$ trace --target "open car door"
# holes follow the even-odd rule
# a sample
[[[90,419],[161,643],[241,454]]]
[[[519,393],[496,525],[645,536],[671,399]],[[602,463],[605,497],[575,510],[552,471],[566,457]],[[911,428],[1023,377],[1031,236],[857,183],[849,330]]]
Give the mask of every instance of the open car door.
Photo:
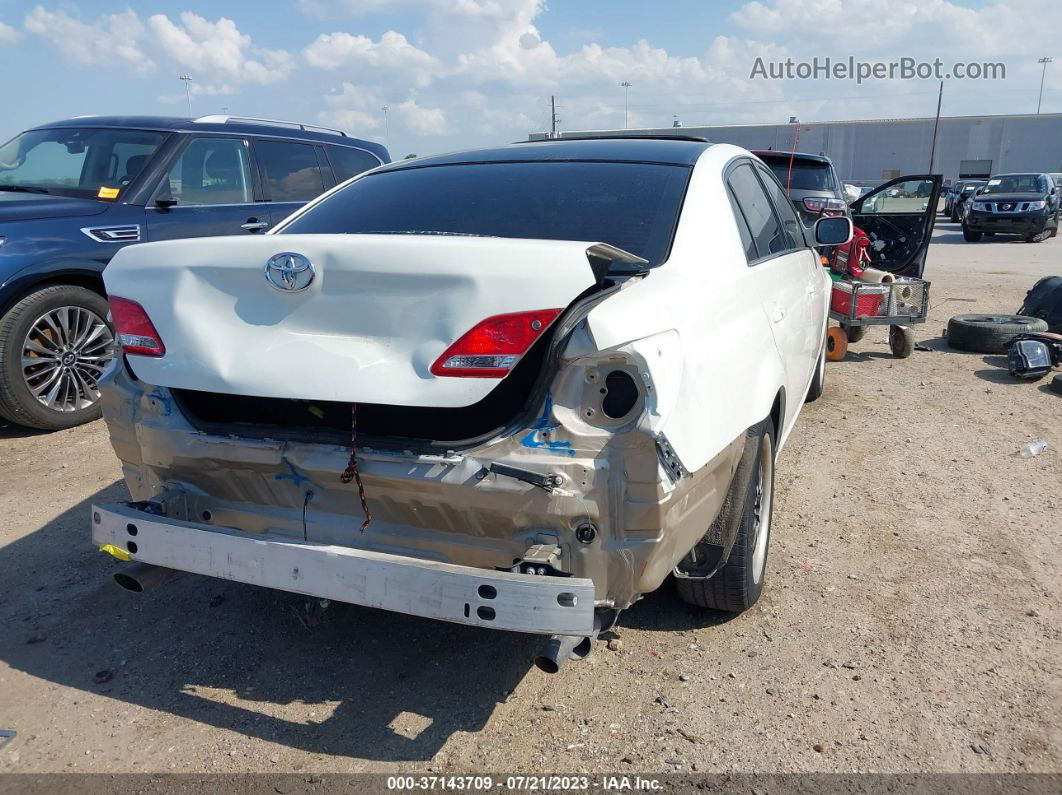
[[[853,223],[869,235],[871,242],[869,251],[873,267],[900,275],[918,278],[922,275],[937,211],[943,179],[942,175],[903,176],[889,181],[849,204]]]

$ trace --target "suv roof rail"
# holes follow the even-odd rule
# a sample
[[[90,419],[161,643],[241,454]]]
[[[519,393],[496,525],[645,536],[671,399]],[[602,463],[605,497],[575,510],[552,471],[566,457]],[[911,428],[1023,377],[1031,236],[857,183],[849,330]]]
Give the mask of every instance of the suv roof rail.
[[[597,140],[622,140],[626,139],[647,140],[674,140],[705,143],[713,143],[707,137],[688,135],[643,134],[625,135],[621,134],[581,135],[576,134],[569,136],[550,137],[539,139],[521,140],[514,143],[538,143],[552,141]]]
[[[264,124],[293,127],[304,131],[311,130],[323,131],[345,137],[349,137],[345,131],[318,125],[254,117],[230,115],[208,115],[194,119],[194,123],[204,123],[223,124],[233,122],[242,122],[256,124]]]

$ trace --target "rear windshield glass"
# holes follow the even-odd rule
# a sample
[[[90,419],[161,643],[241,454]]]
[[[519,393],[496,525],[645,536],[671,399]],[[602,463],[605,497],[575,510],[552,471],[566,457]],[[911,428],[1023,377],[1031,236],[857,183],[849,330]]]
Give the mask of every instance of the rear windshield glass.
[[[544,161],[443,165],[378,172],[358,180],[308,210],[283,227],[282,233],[444,233],[516,238],[593,241],[611,244],[658,265],[667,258],[690,172],[687,166],[616,162]]]
[[[793,161],[791,179],[789,175],[789,161],[771,158],[766,163],[779,180],[783,187],[790,189],[837,192],[837,188],[834,182],[831,168],[828,164],[803,161]]]

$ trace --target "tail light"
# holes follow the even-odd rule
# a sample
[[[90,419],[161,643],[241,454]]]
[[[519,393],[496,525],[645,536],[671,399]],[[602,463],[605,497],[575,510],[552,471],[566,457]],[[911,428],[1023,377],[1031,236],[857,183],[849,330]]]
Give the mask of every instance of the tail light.
[[[834,198],[805,198],[802,203],[808,211],[818,213],[828,212],[832,214],[837,213],[844,213],[846,209],[846,204],[842,200]]]
[[[518,361],[561,313],[562,309],[547,309],[493,316],[481,321],[452,344],[432,365],[431,372],[436,376],[501,378],[512,371]]]
[[[161,338],[143,307],[137,302],[116,296],[109,296],[109,302],[112,321],[118,334],[118,338],[123,350],[127,353],[161,358],[165,353],[165,347]]]

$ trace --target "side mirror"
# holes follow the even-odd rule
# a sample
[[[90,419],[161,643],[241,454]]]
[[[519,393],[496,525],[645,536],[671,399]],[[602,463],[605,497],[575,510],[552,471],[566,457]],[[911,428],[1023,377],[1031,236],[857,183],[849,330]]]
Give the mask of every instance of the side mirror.
[[[851,219],[846,216],[820,217],[815,223],[814,230],[816,245],[823,246],[832,246],[845,244],[850,240],[853,234],[853,224]]]

